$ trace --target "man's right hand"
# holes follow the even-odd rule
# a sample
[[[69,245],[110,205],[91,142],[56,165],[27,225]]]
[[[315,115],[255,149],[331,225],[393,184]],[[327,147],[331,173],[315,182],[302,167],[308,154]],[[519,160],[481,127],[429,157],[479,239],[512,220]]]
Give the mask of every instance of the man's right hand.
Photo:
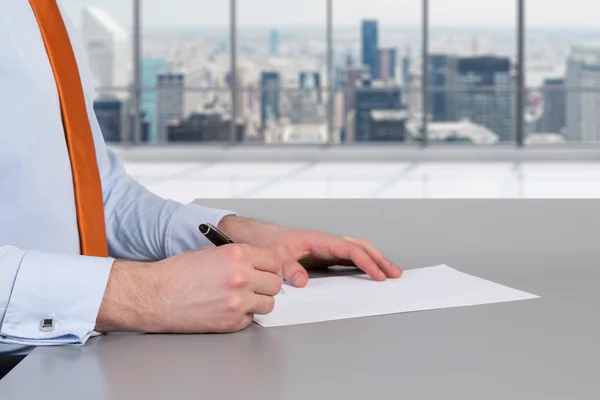
[[[239,331],[251,324],[255,314],[264,315],[271,313],[275,303],[274,296],[280,293],[283,281],[281,260],[271,251],[246,245],[233,244],[220,247],[212,247],[182,254],[156,263],[146,264],[117,261],[113,267],[97,321],[96,331],[103,332],[121,331],[155,333],[226,333]]]

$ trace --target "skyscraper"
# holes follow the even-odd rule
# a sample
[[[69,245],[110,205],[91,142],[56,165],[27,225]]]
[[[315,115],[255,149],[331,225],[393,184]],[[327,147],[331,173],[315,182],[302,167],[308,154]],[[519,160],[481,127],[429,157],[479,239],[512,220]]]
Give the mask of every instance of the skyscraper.
[[[184,115],[184,96],[185,78],[184,73],[168,68],[157,75],[157,123],[158,141],[163,143],[168,141],[168,127],[171,120],[182,118]]]
[[[82,35],[91,70],[98,87],[97,93],[99,97],[116,94],[115,92],[107,89],[116,87],[125,88],[128,84],[128,56],[129,50],[127,34],[104,10],[94,6],[88,6],[83,9],[82,30]]]
[[[514,87],[511,75],[511,63],[508,57],[483,56],[462,58],[458,59],[458,84],[461,90],[456,93],[456,111],[459,119],[467,118],[476,123],[483,125],[498,135],[501,141],[508,141],[514,139],[515,116],[513,107],[515,94],[509,90]]]
[[[264,130],[270,123],[277,123],[281,115],[280,100],[281,77],[278,72],[262,72],[261,79],[261,91],[262,95],[261,104],[261,126]]]
[[[378,21],[374,20],[364,20],[362,24],[362,64],[367,66],[370,74],[373,79],[379,79],[379,75],[380,71],[379,66],[379,40]]]
[[[451,55],[441,54],[433,54],[428,57],[429,67],[429,85],[431,89],[429,93],[429,113],[433,122],[453,121],[458,118],[456,106],[456,92],[452,89],[456,89],[458,78],[457,57]]]
[[[406,90],[410,90],[411,78],[411,59],[410,48],[408,48],[406,52],[406,53],[402,59],[402,83],[404,86]]]
[[[510,59],[503,57],[486,56],[461,58],[451,55],[437,54],[429,56],[429,78],[431,90],[429,94],[429,112],[434,122],[451,121],[457,121],[463,119],[469,119],[475,123],[483,125],[495,133],[504,141],[513,139],[514,125],[514,93],[511,93],[512,83],[510,72]]]
[[[363,80],[368,78],[368,72],[366,67],[353,67],[355,68],[350,68],[345,71],[344,85],[343,87],[344,99],[344,103],[343,122],[347,125],[348,118],[348,114],[354,111],[355,107],[356,96],[356,92],[359,82]],[[348,126],[344,127],[348,129]]]
[[[383,48],[379,50],[379,75],[380,79],[387,80],[396,80],[396,76],[397,62],[398,56],[397,49],[393,48]]]
[[[567,140],[571,141],[588,143],[600,141],[600,95],[595,91],[569,91],[566,98],[567,108],[566,118],[567,122]],[[567,87],[600,87],[600,44],[594,43],[581,43],[572,46],[571,53],[567,62]]]
[[[544,102],[543,113],[539,123],[537,131],[545,133],[560,133],[566,128],[566,94],[565,79],[546,79],[542,91]]]
[[[121,142],[122,140],[124,116],[123,109],[123,103],[117,99],[99,99],[94,101],[93,108],[105,141],[108,142]]]
[[[365,80],[356,90],[355,95],[355,121],[354,140],[357,142],[365,142],[375,139],[371,125],[372,117],[372,111],[377,110],[396,111],[402,109],[401,89],[399,85],[389,82]]]
[[[154,142],[158,140],[158,134],[156,114],[157,102],[157,93],[156,89],[157,81],[157,77],[159,73],[166,65],[166,61],[161,58],[142,58],[141,63],[141,84],[143,89],[154,89],[152,90],[143,90],[141,95],[142,109],[145,113],[149,121],[150,127],[150,141]]]
[[[312,90],[308,93],[312,99],[313,97],[320,105],[322,102],[322,90],[321,77],[319,72],[315,72],[301,71],[299,74],[299,89]]]
[[[273,56],[278,56],[279,54],[279,34],[277,30],[271,30],[270,33],[270,44],[269,42],[270,48],[270,55]]]

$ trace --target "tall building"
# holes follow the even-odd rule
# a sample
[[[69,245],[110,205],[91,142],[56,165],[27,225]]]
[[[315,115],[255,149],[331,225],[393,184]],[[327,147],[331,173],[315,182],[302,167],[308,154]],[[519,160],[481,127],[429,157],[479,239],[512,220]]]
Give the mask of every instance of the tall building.
[[[406,52],[406,53],[402,59],[402,83],[405,88],[405,89],[410,90],[411,78],[411,59],[410,48],[408,48]]]
[[[379,79],[379,36],[378,21],[374,20],[364,20],[362,24],[362,64],[367,67],[372,79]]]
[[[515,118],[513,105],[515,97],[514,91],[510,91],[514,87],[511,75],[511,64],[509,57],[481,56],[477,57],[459,58],[458,63],[458,84],[461,90],[456,94],[456,103],[458,119],[467,118],[488,128],[498,135],[501,141],[509,141],[514,139]],[[461,89],[470,89],[465,92]]]
[[[379,50],[379,78],[383,80],[396,80],[396,76],[397,64],[398,56],[397,49],[393,48],[383,48]]]
[[[157,75],[157,122],[158,142],[164,143],[168,141],[168,128],[170,121],[182,118],[184,115],[184,109],[185,75],[181,72],[176,71],[170,68],[166,69]]]
[[[460,58],[452,55],[437,54],[429,56],[429,79],[431,89],[429,95],[429,112],[434,122],[455,121],[467,119],[484,126],[496,133],[502,141],[512,140],[514,129],[514,92],[510,92],[513,86],[510,60],[506,57],[485,56]]]
[[[157,105],[157,91],[156,89],[158,73],[166,67],[166,61],[161,58],[142,58],[141,63],[141,84],[143,89],[141,97],[142,109],[147,117],[149,122],[150,136],[150,142],[155,142],[158,140],[157,117],[156,113]]]
[[[429,97],[429,109],[428,111],[431,116],[431,120],[435,122],[453,121],[458,119],[457,111],[456,94],[455,90],[458,84],[458,58],[452,55],[440,54],[431,54],[428,59],[429,65],[429,84],[430,88]]]
[[[545,133],[561,133],[566,127],[566,93],[565,79],[546,79],[542,91],[544,101],[543,112],[538,127],[537,131]]]
[[[280,46],[279,37],[279,32],[276,30],[271,30],[270,33],[270,40],[269,44],[270,54],[272,56],[278,56],[279,54],[279,44]]]
[[[344,110],[342,118],[344,122],[345,126],[344,128],[348,129],[348,114],[355,109],[356,92],[359,82],[368,79],[368,70],[364,67],[354,67],[352,68],[348,68],[345,72],[345,76],[343,85],[344,101]]]
[[[117,143],[123,141],[123,127],[124,121],[123,102],[116,98],[108,98],[104,98],[95,100],[93,106],[101,131],[106,142],[115,142]]]
[[[281,75],[277,72],[262,72],[261,77],[261,126],[264,130],[270,123],[278,123],[281,115],[280,93],[281,87]]]
[[[299,74],[299,88],[305,90],[311,90],[310,97],[314,98],[320,105],[323,101],[323,96],[321,78],[319,72],[313,72],[301,71]]]
[[[117,93],[109,88],[126,88],[128,84],[129,47],[126,32],[103,10],[94,6],[83,7],[82,30],[82,35],[91,70],[97,85],[97,93],[98,97],[115,95]]]
[[[355,120],[354,141],[361,142],[372,141],[375,137],[371,126],[372,116],[372,111],[377,110],[384,110],[393,111],[402,109],[401,89],[399,85],[390,82],[366,80],[362,82],[355,92]]]
[[[566,118],[567,122],[567,141],[590,143],[600,141],[600,94],[596,91],[582,90],[584,91],[569,91],[566,98],[567,108]],[[567,87],[600,87],[600,43],[580,43],[572,46],[570,55],[567,62]]]

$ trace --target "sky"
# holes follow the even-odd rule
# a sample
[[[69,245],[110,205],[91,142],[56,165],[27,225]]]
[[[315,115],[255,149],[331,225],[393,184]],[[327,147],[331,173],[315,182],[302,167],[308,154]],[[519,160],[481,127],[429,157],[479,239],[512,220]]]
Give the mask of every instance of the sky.
[[[430,0],[431,26],[456,27],[511,28],[516,27],[516,0]],[[229,0],[141,0],[143,25],[149,27],[203,27],[226,26],[229,19]],[[239,26],[248,26],[323,25],[326,13],[326,0],[237,0]],[[334,0],[334,23],[341,25],[355,26],[364,18],[378,18],[383,26],[404,27],[414,27],[419,25],[422,18],[422,4],[420,0]],[[527,23],[530,27],[600,29],[600,2],[593,0],[526,0]],[[75,23],[79,25],[82,6],[93,5],[103,8],[125,27],[130,26],[132,4],[130,0],[62,0]]]

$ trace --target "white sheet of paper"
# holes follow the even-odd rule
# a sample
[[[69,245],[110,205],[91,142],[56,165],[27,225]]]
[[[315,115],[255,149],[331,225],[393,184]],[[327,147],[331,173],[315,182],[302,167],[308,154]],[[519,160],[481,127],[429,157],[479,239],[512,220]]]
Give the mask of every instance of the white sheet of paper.
[[[501,285],[460,272],[445,265],[438,266],[406,271],[401,279],[382,282],[375,282],[365,275],[323,278],[310,280],[306,288],[301,289],[286,285],[284,289],[285,293],[276,296],[275,310],[269,315],[255,317],[255,322],[264,327],[275,327],[319,322],[382,315],[469,306],[535,299],[540,297]]]

